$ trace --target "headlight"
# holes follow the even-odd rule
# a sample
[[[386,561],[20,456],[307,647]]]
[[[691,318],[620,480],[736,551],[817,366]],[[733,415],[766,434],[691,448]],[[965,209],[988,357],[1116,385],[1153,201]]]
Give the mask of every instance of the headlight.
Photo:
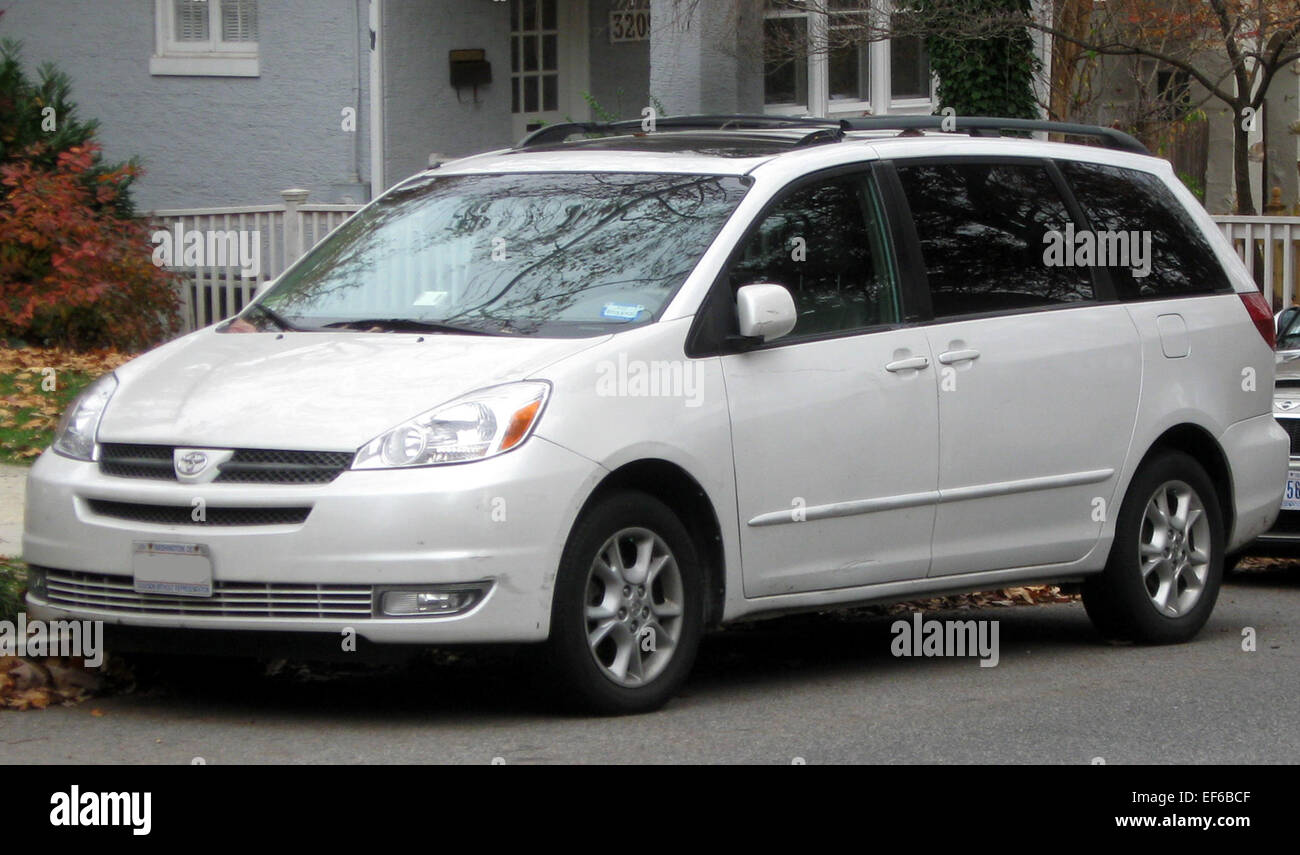
[[[95,445],[97,430],[106,407],[118,384],[114,375],[110,373],[98,379],[85,389],[64,413],[57,428],[52,446],[56,452],[75,459],[89,461],[94,459]]]
[[[519,446],[529,436],[540,417],[550,391],[550,384],[539,381],[524,381],[483,389],[456,399],[418,416],[373,439],[359,450],[352,465],[352,469],[375,469],[434,465],[472,461],[498,455]]]

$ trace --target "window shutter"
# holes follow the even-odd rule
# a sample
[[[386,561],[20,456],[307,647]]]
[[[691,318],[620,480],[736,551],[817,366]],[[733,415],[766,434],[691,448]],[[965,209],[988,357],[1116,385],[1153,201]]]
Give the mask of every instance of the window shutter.
[[[257,11],[257,0],[221,0],[221,41],[232,42],[258,42]]]
[[[209,6],[207,0],[174,0],[175,37],[177,42],[203,42],[209,40]]]

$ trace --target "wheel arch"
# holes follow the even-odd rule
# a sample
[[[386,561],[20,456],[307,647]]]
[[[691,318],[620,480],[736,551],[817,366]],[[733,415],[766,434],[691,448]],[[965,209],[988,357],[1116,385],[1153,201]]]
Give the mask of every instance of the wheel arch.
[[[689,533],[704,566],[707,588],[705,624],[714,626],[721,622],[724,607],[726,584],[725,553],[721,526],[712,500],[697,480],[679,465],[659,458],[642,458],[622,465],[608,473],[595,487],[579,511],[579,519],[607,493],[621,489],[637,490],[655,497],[669,507],[678,517]]]
[[[1201,464],[1213,484],[1219,500],[1225,535],[1225,543],[1231,542],[1235,523],[1235,502],[1231,471],[1225,454],[1220,444],[1207,429],[1192,423],[1182,423],[1166,429],[1150,446],[1135,471],[1139,470],[1154,456],[1162,451],[1172,450],[1184,452]]]

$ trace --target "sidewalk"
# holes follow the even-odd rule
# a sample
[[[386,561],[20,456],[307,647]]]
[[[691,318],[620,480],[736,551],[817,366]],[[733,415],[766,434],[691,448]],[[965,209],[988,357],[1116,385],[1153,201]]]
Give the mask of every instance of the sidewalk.
[[[30,467],[0,464],[0,557],[18,555],[21,551],[21,544],[26,477]]]

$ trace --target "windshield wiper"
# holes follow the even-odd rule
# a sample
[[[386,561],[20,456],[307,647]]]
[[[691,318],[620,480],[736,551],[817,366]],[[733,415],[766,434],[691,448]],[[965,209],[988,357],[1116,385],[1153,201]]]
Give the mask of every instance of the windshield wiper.
[[[322,325],[319,329],[336,329],[360,331],[371,331],[376,329],[389,332],[421,332],[491,336],[497,334],[486,330],[407,318],[387,318],[385,319],[363,319],[334,322]]]
[[[279,314],[260,303],[252,303],[249,308],[257,310],[283,331],[301,331],[300,329],[289,322]]]

